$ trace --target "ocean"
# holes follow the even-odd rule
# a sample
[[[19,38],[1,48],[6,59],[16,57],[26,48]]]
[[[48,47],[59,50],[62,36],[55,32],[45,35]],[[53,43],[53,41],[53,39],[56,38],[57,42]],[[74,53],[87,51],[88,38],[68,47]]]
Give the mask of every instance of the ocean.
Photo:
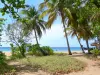
[[[67,47],[50,47],[55,51],[59,51],[60,52],[67,51]],[[0,51],[6,52],[10,52],[11,51],[10,47],[0,47]],[[81,48],[79,47],[70,47],[71,51],[81,51]]]

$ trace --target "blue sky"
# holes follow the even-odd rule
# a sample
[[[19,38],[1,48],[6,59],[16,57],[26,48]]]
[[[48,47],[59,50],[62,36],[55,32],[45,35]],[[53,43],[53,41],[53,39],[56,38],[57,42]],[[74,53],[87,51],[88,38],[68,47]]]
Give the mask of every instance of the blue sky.
[[[40,44],[43,46],[59,47],[66,47],[67,46],[65,37],[64,36],[63,28],[62,24],[60,20],[60,17],[58,17],[56,21],[54,23],[51,29],[47,30],[47,32],[43,34],[42,38],[39,40]],[[39,4],[44,1],[42,0],[26,0],[26,4],[31,5],[36,7],[37,10],[39,5]],[[76,38],[77,37],[73,37],[73,38],[70,36],[68,36],[70,45],[72,47],[79,47],[79,44]],[[12,23],[12,19],[8,16],[10,15],[7,15],[3,16],[3,17],[7,19],[7,20],[6,24],[11,23]],[[5,42],[2,42],[2,46],[9,46],[9,43]],[[1,37],[4,38],[1,40],[8,40],[7,36],[5,34]],[[85,41],[81,40],[81,41],[84,47],[85,45],[86,47]],[[94,41],[92,40],[90,41],[88,42],[90,43]],[[36,43],[34,38],[33,43]],[[1,15],[0,13],[0,17],[2,17]],[[47,20],[47,18],[44,19]]]

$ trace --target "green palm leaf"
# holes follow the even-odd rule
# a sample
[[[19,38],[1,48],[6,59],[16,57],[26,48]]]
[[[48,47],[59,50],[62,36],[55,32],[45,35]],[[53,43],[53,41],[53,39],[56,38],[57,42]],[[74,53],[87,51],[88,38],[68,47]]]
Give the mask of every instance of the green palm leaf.
[[[51,26],[57,17],[57,13],[56,12],[52,12],[49,16],[47,24],[47,28],[51,28]]]
[[[39,19],[41,19],[48,14],[50,10],[45,10],[39,17]]]

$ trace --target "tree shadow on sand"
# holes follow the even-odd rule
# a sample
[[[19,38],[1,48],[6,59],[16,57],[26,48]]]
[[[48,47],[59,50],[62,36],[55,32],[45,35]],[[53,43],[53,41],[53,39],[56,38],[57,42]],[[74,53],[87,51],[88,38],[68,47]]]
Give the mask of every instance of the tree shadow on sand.
[[[68,56],[75,57],[81,57],[85,55],[81,53],[80,54],[76,54],[70,55]]]
[[[13,74],[10,75],[19,75],[20,72],[20,75],[25,72],[26,73],[36,73],[40,70],[40,66],[37,65],[33,66],[20,64],[19,62],[11,62],[9,65],[9,66],[14,67],[14,71]],[[9,75],[8,73],[7,75]]]
[[[30,72],[38,72],[39,68],[40,67],[35,67],[33,68],[32,66],[28,65],[13,65],[11,66],[15,67],[16,72],[23,72],[21,71]]]

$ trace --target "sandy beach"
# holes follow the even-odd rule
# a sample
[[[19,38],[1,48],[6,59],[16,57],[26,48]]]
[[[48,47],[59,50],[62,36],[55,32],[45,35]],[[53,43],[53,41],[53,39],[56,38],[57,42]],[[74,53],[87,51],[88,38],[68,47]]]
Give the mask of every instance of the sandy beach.
[[[72,51],[72,54],[78,54],[82,53],[81,49],[80,51]],[[56,51],[53,53],[69,53],[66,51]],[[6,56],[11,56],[11,52],[2,52],[5,53]]]
[[[54,53],[69,53],[66,51],[54,51]],[[81,49],[80,51],[76,50],[78,51],[70,51],[73,53],[82,53]]]
[[[2,52],[5,53],[6,56],[11,56],[11,52]]]

